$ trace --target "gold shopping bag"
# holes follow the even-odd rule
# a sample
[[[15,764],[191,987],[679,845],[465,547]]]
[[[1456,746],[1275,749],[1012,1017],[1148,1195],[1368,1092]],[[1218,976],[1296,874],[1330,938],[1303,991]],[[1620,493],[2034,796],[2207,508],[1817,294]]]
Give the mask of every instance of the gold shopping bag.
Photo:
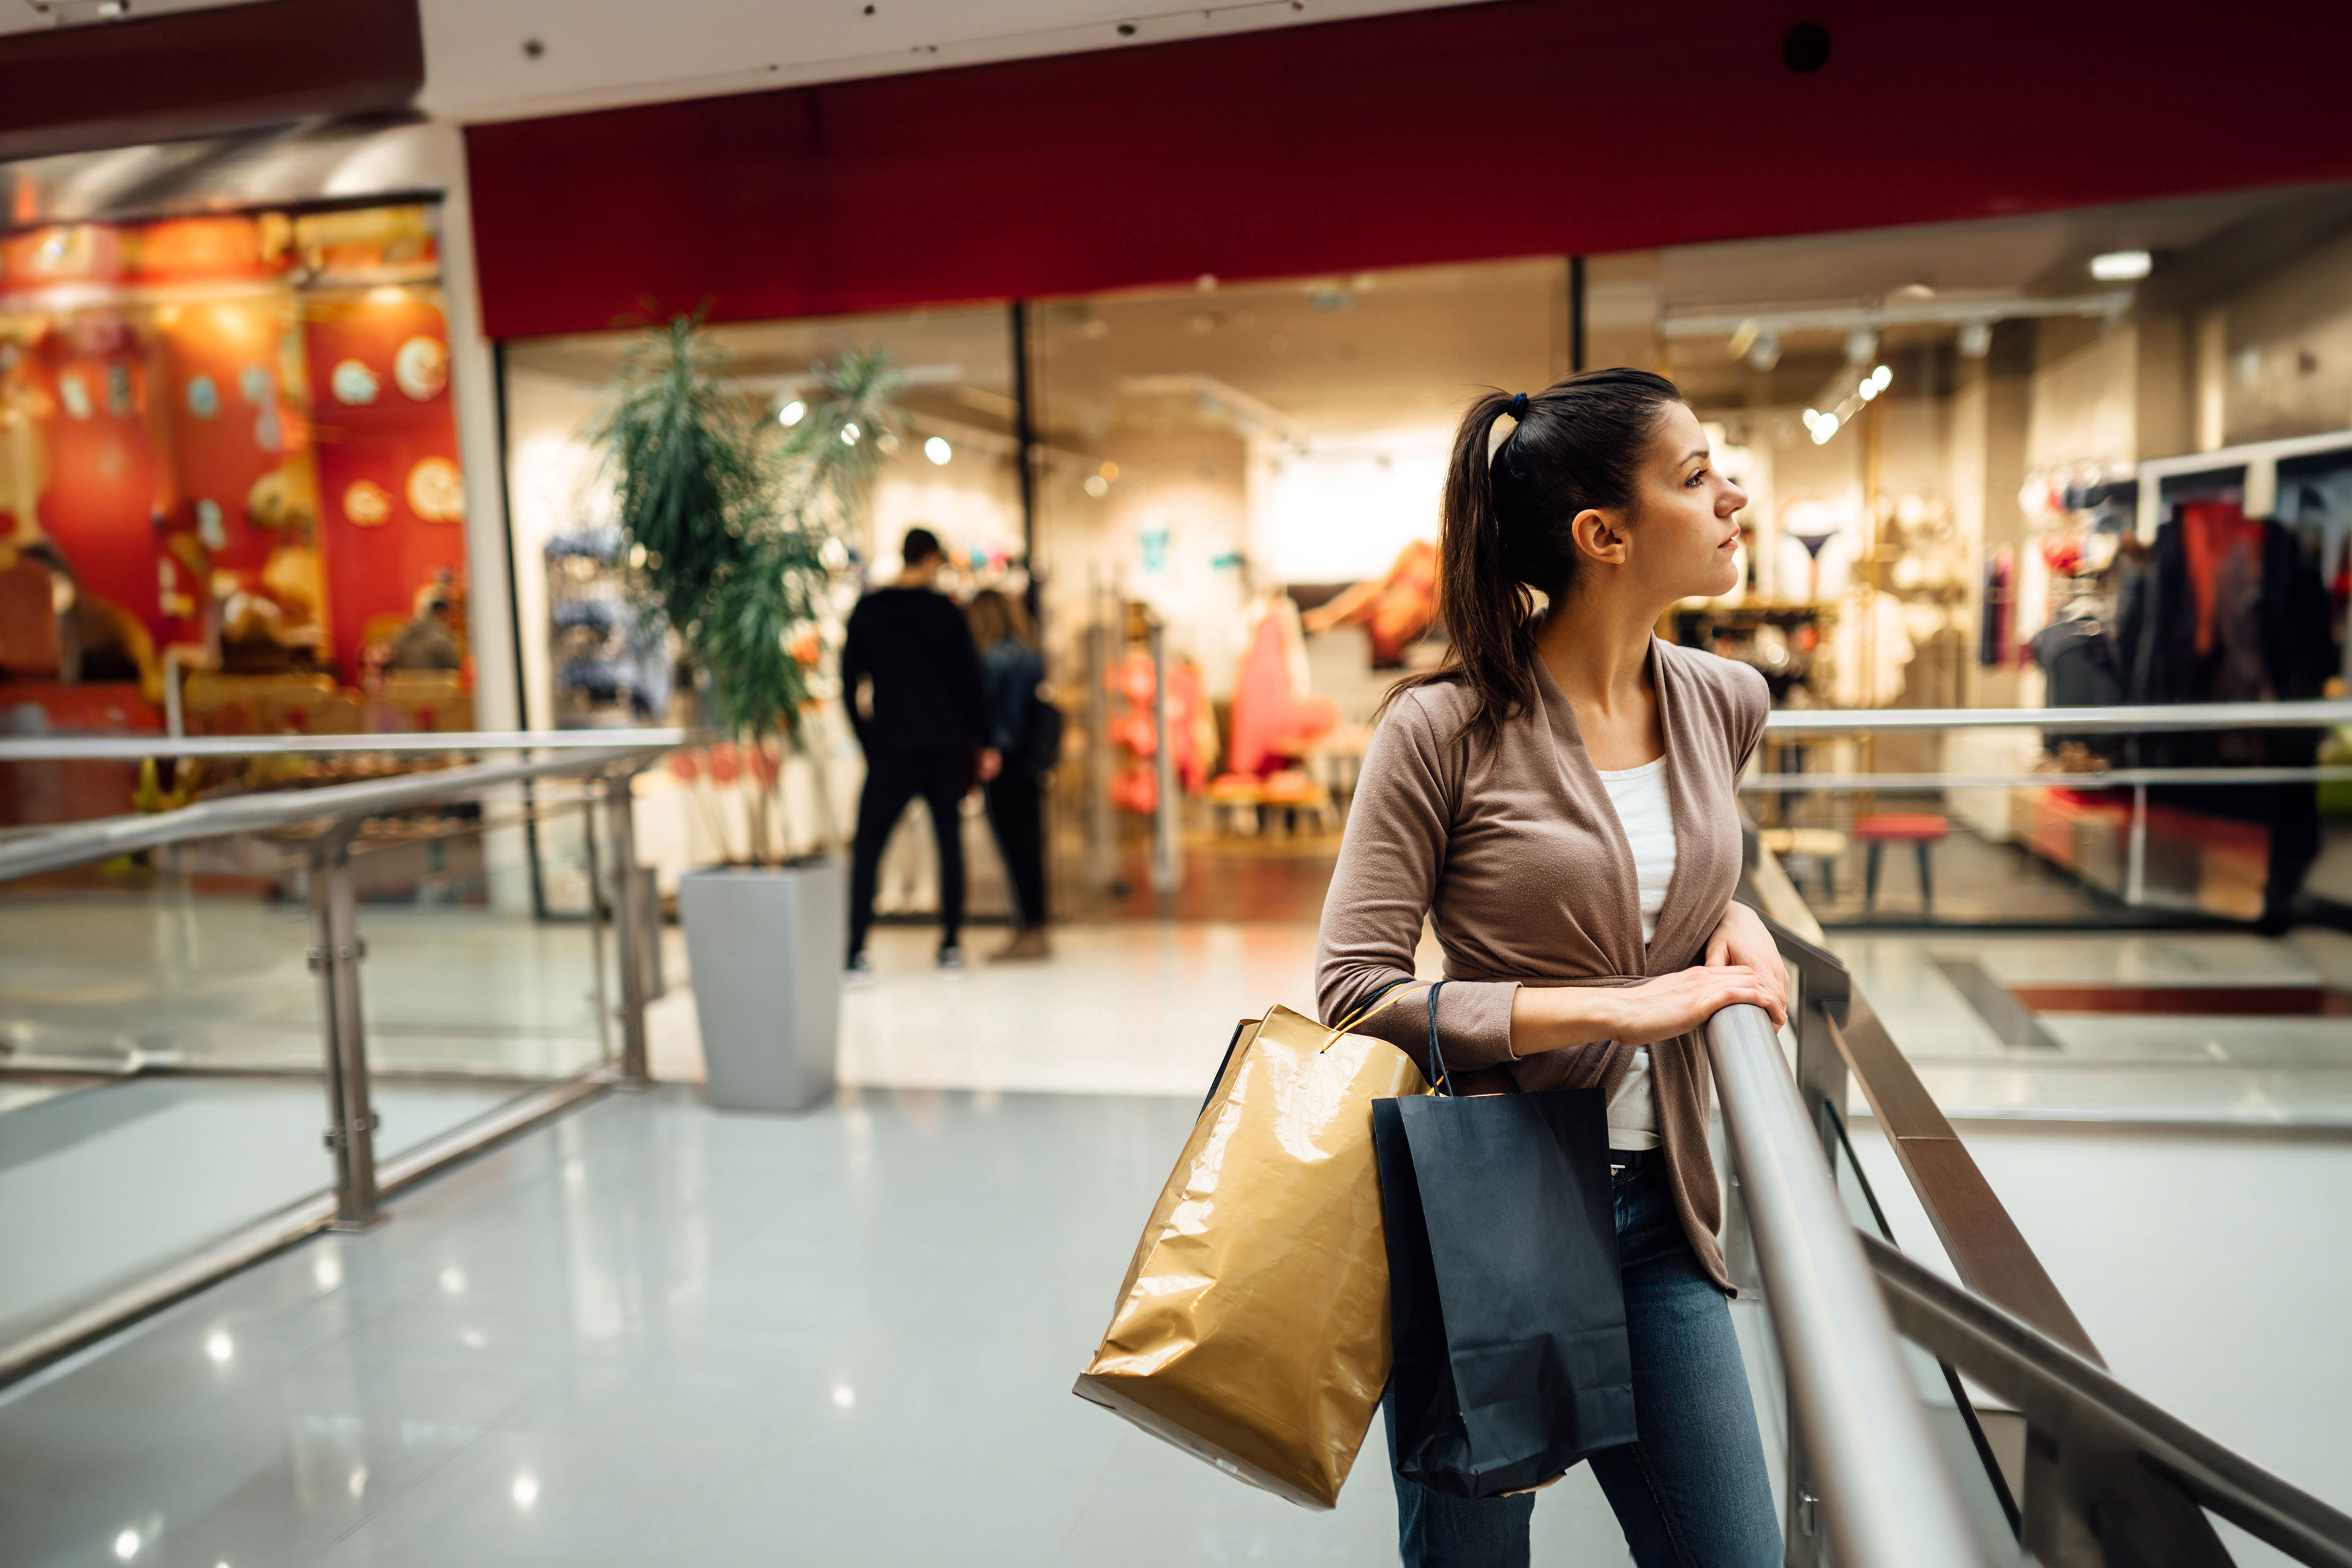
[[[1387,1255],[1372,1133],[1372,1100],[1430,1091],[1411,1057],[1384,1041],[1328,1027],[1278,1006],[1261,1022],[1244,1025],[1211,1096],[1150,1215],[1101,1345],[1073,1391],[1227,1473],[1309,1508],[1333,1508],[1391,1372]]]

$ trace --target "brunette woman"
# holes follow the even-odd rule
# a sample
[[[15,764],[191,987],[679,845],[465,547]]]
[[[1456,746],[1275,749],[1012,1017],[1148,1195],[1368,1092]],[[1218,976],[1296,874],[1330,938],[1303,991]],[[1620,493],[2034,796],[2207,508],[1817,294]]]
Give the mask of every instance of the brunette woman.
[[[983,787],[987,813],[1007,872],[1014,906],[1015,932],[1011,942],[991,956],[992,963],[1048,958],[1042,773],[1053,766],[1041,736],[1038,690],[1045,674],[1027,613],[1018,598],[992,588],[976,593],[968,611],[981,660],[989,713],[990,744],[1002,756],[1001,769]]]
[[[1669,380],[1623,368],[1578,374],[1538,394],[1483,397],[1458,432],[1442,505],[1442,601],[1452,651],[1447,666],[1399,686],[1370,747],[1323,914],[1317,979],[1324,1018],[1336,1021],[1411,976],[1425,915],[1445,956],[1436,1029],[1459,1092],[1600,1087],[1605,1093],[1639,1441],[1591,1458],[1638,1565],[1775,1568],[1782,1555],[1756,1420],[1728,1311],[1717,1180],[1708,1148],[1709,1066],[1698,1032],[1721,1006],[1749,1002],[1782,1018],[1787,977],[1761,921],[1732,899],[1742,854],[1734,784],[1759,743],[1769,701],[1761,678],[1744,666],[1656,639],[1651,629],[1677,600],[1731,589],[1743,492],[1712,465],[1708,438]],[[1533,1495],[1475,1501],[1438,1494],[1397,1477],[1402,1557],[1409,1568],[1498,1568],[1527,1563]],[[1363,1026],[1420,1057],[1427,1048],[1428,1004],[1417,998],[1382,1010]]]

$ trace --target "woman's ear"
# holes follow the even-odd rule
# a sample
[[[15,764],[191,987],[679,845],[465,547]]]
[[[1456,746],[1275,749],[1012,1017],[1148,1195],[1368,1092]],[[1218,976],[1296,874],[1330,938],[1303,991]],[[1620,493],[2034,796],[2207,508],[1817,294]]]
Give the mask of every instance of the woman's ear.
[[[1575,516],[1570,524],[1571,536],[1580,554],[1601,563],[1621,565],[1626,562],[1628,552],[1627,532],[1622,517],[1613,511],[1588,508]]]

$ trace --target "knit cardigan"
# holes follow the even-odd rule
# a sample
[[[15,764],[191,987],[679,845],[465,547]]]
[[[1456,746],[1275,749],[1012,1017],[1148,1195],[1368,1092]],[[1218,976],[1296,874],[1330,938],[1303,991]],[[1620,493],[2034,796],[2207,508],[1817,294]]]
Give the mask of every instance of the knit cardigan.
[[[1462,733],[1470,705],[1464,686],[1443,682],[1405,690],[1390,708],[1369,746],[1321,921],[1316,986],[1324,1022],[1335,1026],[1413,973],[1425,914],[1444,956],[1437,1035],[1456,1090],[1468,1093],[1595,1087],[1612,1094],[1633,1059],[1634,1046],[1612,1041],[1518,1057],[1511,1048],[1510,1013],[1519,985],[1626,985],[1696,964],[1733,896],[1743,856],[1735,784],[1759,744],[1770,701],[1760,675],[1746,666],[1653,638],[1649,663],[1665,747],[1677,858],[1653,940],[1644,945],[1633,854],[1578,729],[1572,707],[1540,661],[1534,666],[1536,701],[1487,743]],[[1711,1078],[1703,1039],[1696,1033],[1650,1045],[1651,1077],[1667,1179],[1692,1248],[1711,1279],[1730,1291],[1719,1241],[1721,1195],[1707,1142]],[[1430,1026],[1425,998],[1417,995],[1375,1013],[1359,1029],[1424,1057]]]

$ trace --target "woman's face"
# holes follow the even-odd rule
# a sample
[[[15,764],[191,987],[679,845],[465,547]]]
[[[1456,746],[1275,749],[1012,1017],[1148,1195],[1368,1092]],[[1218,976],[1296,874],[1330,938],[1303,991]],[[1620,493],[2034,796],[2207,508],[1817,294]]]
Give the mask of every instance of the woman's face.
[[[1626,563],[1642,587],[1662,601],[1725,595],[1740,578],[1736,551],[1740,532],[1733,520],[1747,504],[1746,493],[1715,468],[1709,441],[1690,407],[1676,402],[1664,405],[1638,481],[1638,502],[1632,522]]]

